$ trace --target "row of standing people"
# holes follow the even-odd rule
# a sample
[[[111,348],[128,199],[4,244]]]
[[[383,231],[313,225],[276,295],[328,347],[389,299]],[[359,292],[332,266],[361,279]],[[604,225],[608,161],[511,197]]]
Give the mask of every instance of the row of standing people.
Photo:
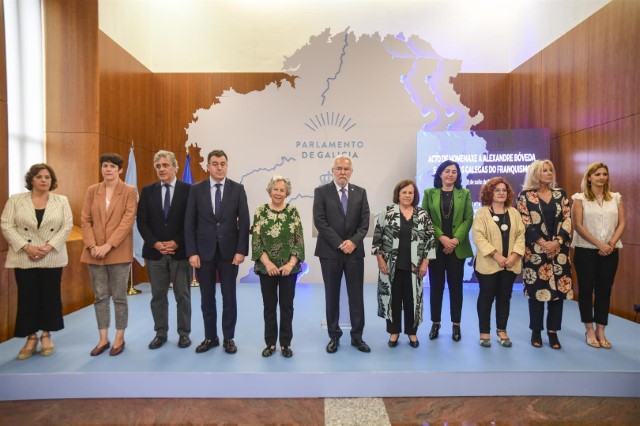
[[[473,256],[468,236],[471,227],[477,250],[474,266],[481,286],[477,304],[481,345],[489,347],[490,311],[495,298],[498,341],[503,347],[512,345],[506,331],[512,286],[524,255],[525,294],[529,297],[531,345],[542,347],[544,304],[548,306],[547,327],[551,348],[560,349],[557,333],[561,325],[562,301],[571,290],[569,251],[572,236],[571,217],[566,192],[556,187],[554,167],[549,160],[532,163],[516,210],[511,207],[514,194],[508,182],[500,177],[489,180],[481,190],[482,207],[474,220],[469,190],[462,189],[458,163],[443,162],[434,175],[434,188],[425,191],[422,208],[418,207],[418,189],[412,180],[401,181],[394,190],[393,203],[380,214],[374,234],[372,254],[377,256],[379,270],[378,315],[386,319],[390,347],[397,346],[404,311],[405,332],[412,347],[418,347],[417,329],[422,321],[422,277],[430,273],[431,340],[439,336],[445,280],[449,286],[453,341],[461,340],[462,281],[465,259]],[[117,154],[103,154],[100,159],[103,181],[88,189],[81,220],[85,248],[81,260],[89,265],[95,296],[95,308],[100,340],[90,354],[95,357],[109,348],[110,299],[114,300],[116,333],[111,355],[122,353],[128,316],[126,289],[132,255],[132,227],[137,213],[152,290],[151,307],[156,335],[148,347],[156,350],[168,340],[168,290],[172,283],[177,305],[178,347],[190,347],[190,266],[197,269],[201,285],[205,340],[195,349],[199,354],[219,345],[215,296],[216,275],[220,278],[223,301],[222,325],[224,350],[233,355],[237,350],[234,340],[237,313],[235,291],[238,267],[248,253],[249,214],[243,186],[227,178],[227,155],[222,151],[211,151],[207,161],[210,178],[194,186],[177,181],[177,162],[172,152],[158,151],[153,160],[159,181],[144,188],[138,204],[135,189],[119,180],[123,162]],[[67,262],[65,242],[73,224],[67,198],[50,192],[58,186],[54,171],[46,164],[37,164],[24,176],[29,192],[12,196],[2,214],[2,231],[11,245],[6,267],[14,268],[18,287],[18,307],[15,336],[28,338],[17,358],[26,359],[37,351],[39,329],[42,356],[55,352],[50,333],[63,328],[60,288],[62,268]],[[365,189],[350,183],[353,162],[347,157],[337,157],[332,168],[334,182],[315,189],[313,219],[319,233],[315,253],[320,259],[325,291],[330,353],[337,352],[342,334],[338,323],[340,282],[345,275],[352,326],[350,343],[363,353],[371,350],[362,337],[364,326],[363,278],[364,274],[364,238],[368,231],[369,211]],[[603,163],[594,163],[585,173],[580,194],[574,195],[575,259],[580,287],[580,311],[587,343],[594,347],[612,347],[604,335],[624,221],[621,195],[609,192],[608,169]],[[284,201],[291,191],[289,179],[276,175],[266,186],[271,201],[257,208],[252,229],[252,255],[263,293],[265,329],[264,357],[274,354],[279,334],[282,356],[291,357],[293,302],[296,280],[305,252],[298,210]],[[280,328],[277,323],[278,298],[280,302]]]

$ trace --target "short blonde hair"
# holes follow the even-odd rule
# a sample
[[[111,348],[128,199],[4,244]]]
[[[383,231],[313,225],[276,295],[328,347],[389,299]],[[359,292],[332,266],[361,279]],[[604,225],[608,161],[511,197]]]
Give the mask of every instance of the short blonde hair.
[[[269,181],[266,189],[269,194],[275,185],[276,183],[281,181],[285,183],[286,191],[286,196],[289,196],[291,193],[291,184],[289,178],[279,175],[274,175]]]
[[[550,166],[553,176],[552,181],[549,188],[557,188],[555,168],[551,160],[546,159],[544,160],[537,160],[532,163],[528,168],[523,186],[523,190],[536,190],[540,188],[540,177],[543,169],[545,165]]]

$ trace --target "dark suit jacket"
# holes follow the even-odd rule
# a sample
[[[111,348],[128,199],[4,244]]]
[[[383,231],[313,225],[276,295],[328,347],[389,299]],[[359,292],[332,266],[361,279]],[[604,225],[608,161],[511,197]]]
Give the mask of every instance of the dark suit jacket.
[[[365,189],[349,183],[349,189],[347,211],[347,215],[345,215],[335,184],[332,182],[314,189],[313,215],[314,223],[318,231],[315,255],[321,258],[333,258],[341,256],[342,252],[338,248],[344,240],[350,240],[358,246],[352,255],[359,257],[365,257],[363,240],[367,233],[369,226],[369,220],[370,212]]]
[[[220,214],[214,217],[211,196],[210,179],[208,178],[191,187],[185,219],[185,232],[186,256],[199,255],[202,261],[212,262],[216,253],[216,248],[220,247],[220,257],[225,260],[232,260],[236,252],[247,256],[249,245],[249,236],[250,220],[246,194],[243,185],[226,178],[223,190],[223,195]]]
[[[191,185],[178,180],[175,186],[168,217],[165,221],[162,203],[162,183],[158,181],[143,188],[140,197],[137,214],[137,226],[144,241],[143,254],[144,259],[158,260],[162,258],[162,254],[153,247],[157,241],[175,241],[178,247],[173,258],[180,260],[186,259],[186,254],[184,238],[184,222],[187,204]]]

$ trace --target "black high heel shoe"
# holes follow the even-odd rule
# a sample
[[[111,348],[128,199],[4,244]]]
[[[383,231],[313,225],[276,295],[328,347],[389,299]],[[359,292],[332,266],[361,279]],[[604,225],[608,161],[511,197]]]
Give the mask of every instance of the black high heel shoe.
[[[562,348],[560,343],[556,332],[548,332],[547,334],[549,339],[549,343],[552,349],[558,350]]]
[[[400,334],[398,334],[395,340],[392,340],[390,336],[388,343],[388,346],[392,348],[396,347],[398,345],[399,335]]]
[[[439,335],[439,332],[441,325],[440,323],[433,323],[431,329],[429,333],[429,339],[432,340],[437,339]]]
[[[454,324],[452,328],[452,339],[457,342],[461,340],[461,332],[460,325],[458,325]]]
[[[540,348],[542,347],[542,341],[541,332],[539,331],[532,331],[531,338],[531,344],[533,347]]]

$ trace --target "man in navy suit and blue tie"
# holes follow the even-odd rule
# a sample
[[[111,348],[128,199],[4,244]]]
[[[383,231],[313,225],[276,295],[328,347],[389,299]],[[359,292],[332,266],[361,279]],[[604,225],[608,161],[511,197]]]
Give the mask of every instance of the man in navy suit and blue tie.
[[[159,181],[144,187],[140,197],[137,213],[137,226],[144,241],[143,256],[147,262],[147,267],[152,293],[151,308],[156,336],[149,344],[149,349],[158,349],[167,341],[168,323],[168,292],[172,282],[177,307],[177,329],[179,336],[178,347],[183,348],[190,346],[191,317],[190,282],[191,269],[186,256],[184,236],[184,219],[191,185],[177,180],[178,163],[173,152],[161,150],[154,155],[154,165]]]
[[[319,257],[325,289],[327,327],[330,340],[326,348],[327,353],[337,352],[342,334],[339,324],[339,309],[341,280],[344,273],[348,294],[351,325],[351,344],[363,352],[370,352],[370,348],[362,338],[363,329],[365,324],[363,295],[364,261],[365,254],[363,240],[368,231],[370,212],[365,189],[349,183],[353,171],[351,158],[345,156],[337,156],[334,161],[332,170],[334,181],[314,189],[313,215],[314,223],[318,231],[315,255]]]
[[[238,267],[244,260],[248,252],[250,219],[246,194],[242,185],[227,178],[228,158],[223,150],[214,150],[207,155],[207,167],[209,178],[192,186],[188,201],[185,223],[185,234],[186,250],[190,265],[197,269],[201,294],[201,307],[204,321],[205,339],[195,350],[199,354],[219,345],[217,329],[216,288],[216,276],[219,276],[223,301],[222,325],[223,345],[226,353],[233,354],[238,351],[234,339],[237,315],[236,286]]]

